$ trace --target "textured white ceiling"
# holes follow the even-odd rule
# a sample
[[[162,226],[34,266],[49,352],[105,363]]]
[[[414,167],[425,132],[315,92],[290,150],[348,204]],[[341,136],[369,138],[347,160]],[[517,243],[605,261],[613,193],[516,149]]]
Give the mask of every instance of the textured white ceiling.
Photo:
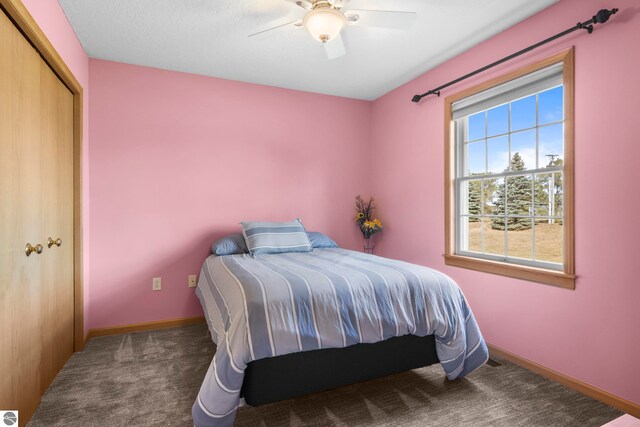
[[[348,52],[345,56],[332,60],[327,59],[322,47],[302,27],[276,32],[267,37],[249,38],[249,34],[296,19],[301,9],[287,0],[59,0],[72,26],[90,57],[260,84],[367,100],[375,99],[441,63],[549,6],[559,0],[349,0],[344,8],[413,11],[418,13],[415,23],[407,30],[397,30],[348,26],[341,32]],[[486,58],[488,62],[499,58]]]

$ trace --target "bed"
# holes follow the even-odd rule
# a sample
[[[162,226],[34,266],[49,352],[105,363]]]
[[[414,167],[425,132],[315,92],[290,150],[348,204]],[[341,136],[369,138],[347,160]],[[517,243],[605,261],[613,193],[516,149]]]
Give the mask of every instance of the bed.
[[[446,275],[430,268],[339,248],[322,248],[307,252],[258,255],[240,254],[208,257],[204,263],[196,290],[217,350],[192,409],[195,426],[232,427],[237,409],[243,400],[252,405],[267,403],[439,362],[449,380],[463,377],[486,362],[488,351],[472,313],[459,287]]]

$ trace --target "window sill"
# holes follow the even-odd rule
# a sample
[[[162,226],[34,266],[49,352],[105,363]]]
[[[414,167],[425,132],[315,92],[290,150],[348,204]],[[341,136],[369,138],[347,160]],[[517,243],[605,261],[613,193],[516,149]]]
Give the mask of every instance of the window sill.
[[[536,282],[568,289],[575,289],[575,275],[562,272],[532,267],[504,263],[502,262],[480,259],[458,255],[448,255],[444,255],[446,265],[460,267],[524,280]]]

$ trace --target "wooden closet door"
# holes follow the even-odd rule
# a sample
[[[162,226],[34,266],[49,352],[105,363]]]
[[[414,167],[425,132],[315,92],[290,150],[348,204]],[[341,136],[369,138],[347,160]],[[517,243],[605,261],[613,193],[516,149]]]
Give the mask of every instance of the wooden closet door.
[[[74,324],[73,197],[73,95],[6,16],[0,10],[0,410],[19,410],[20,426],[24,426],[39,404],[42,395],[73,352]],[[26,243],[43,245],[42,253],[25,254]],[[54,241],[61,239],[61,245],[46,246],[49,236]]]
[[[25,255],[25,244],[43,244],[41,175],[40,170],[42,151],[40,132],[40,111],[41,97],[40,88],[41,58],[1,10],[0,12],[0,237],[0,398],[2,409],[19,409],[21,424],[36,408],[40,399],[41,382],[40,365],[42,349],[41,282],[41,264],[45,253]]]
[[[40,120],[42,149],[41,166],[42,212],[41,221],[44,240],[52,239],[45,247],[42,259],[41,302],[43,327],[42,334],[41,390],[43,394],[73,352],[74,321],[73,256],[73,95],[51,70],[43,60],[40,67],[40,86],[42,98]]]

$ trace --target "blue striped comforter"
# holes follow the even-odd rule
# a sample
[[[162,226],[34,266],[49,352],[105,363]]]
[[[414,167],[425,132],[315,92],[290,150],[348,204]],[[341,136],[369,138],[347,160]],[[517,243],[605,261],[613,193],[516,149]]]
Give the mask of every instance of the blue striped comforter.
[[[410,334],[421,336],[435,334],[437,354],[447,377],[453,379],[464,376],[482,365],[488,359],[488,351],[472,313],[461,291],[454,281],[442,273],[422,266],[337,248],[301,253],[263,255],[254,258],[248,255],[210,256],[204,263],[196,292],[202,304],[217,350],[192,409],[195,426],[232,426],[239,403],[239,396],[246,365],[254,360],[296,352],[376,342],[392,337]]]

